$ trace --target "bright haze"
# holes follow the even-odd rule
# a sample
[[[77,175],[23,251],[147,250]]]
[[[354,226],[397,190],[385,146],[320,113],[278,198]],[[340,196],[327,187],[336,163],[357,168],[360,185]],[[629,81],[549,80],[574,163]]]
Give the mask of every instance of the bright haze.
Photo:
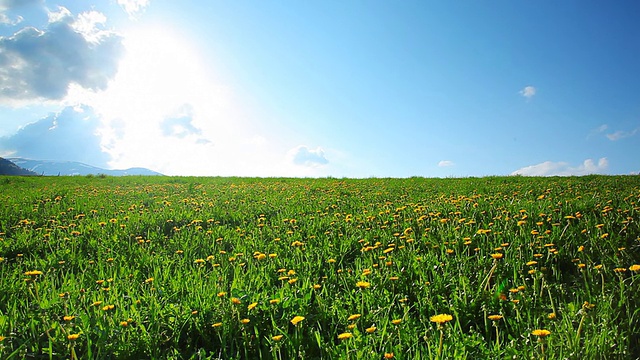
[[[207,1],[106,0],[98,1],[0,0],[0,156],[50,160],[72,160],[107,168],[145,167],[168,175],[326,177],[456,177],[517,174],[538,175],[632,174],[640,172],[640,3],[633,1],[406,1]]]

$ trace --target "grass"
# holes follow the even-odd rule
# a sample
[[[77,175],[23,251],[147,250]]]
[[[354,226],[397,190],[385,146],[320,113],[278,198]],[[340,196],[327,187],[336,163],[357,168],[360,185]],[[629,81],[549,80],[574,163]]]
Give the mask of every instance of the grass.
[[[250,178],[72,177],[0,178],[0,358],[181,359],[270,359],[309,358],[340,359],[384,358],[411,359],[464,358],[632,359],[640,357],[640,301],[637,296],[640,283],[640,182],[634,176],[591,176],[560,178],[495,177],[455,179],[254,179]]]

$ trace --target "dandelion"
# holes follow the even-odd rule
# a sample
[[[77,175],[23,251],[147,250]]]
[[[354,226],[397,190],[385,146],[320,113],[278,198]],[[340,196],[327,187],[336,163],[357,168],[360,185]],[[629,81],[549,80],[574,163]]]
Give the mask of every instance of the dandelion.
[[[217,327],[221,327],[223,324],[222,322],[219,322],[212,324],[212,327],[217,328]]]
[[[68,322],[72,321],[75,317],[76,316],[72,316],[68,315],[66,316],[64,316],[63,319],[64,321]]]
[[[250,319],[244,318],[245,319],[241,319],[240,322],[243,324],[248,324],[250,321]]]
[[[549,313],[547,317],[549,318],[547,319],[553,320],[555,319],[557,315],[556,314],[555,312],[551,312],[553,313]]]
[[[301,316],[295,316],[290,322],[295,326],[297,326],[297,324],[305,319],[305,317]]]
[[[155,278],[151,277],[145,280],[146,285],[147,284],[151,283],[155,280],[153,279]]]
[[[370,287],[371,284],[369,282],[363,281],[358,281],[356,284],[357,287],[361,289],[365,289]]]
[[[102,310],[105,311],[109,311],[114,309],[115,307],[115,305],[107,305],[103,307]]]
[[[339,334],[338,337],[339,340],[345,340],[353,337],[353,334],[348,332],[346,332]]]
[[[385,353],[384,356],[385,359],[393,359],[394,357],[394,353]]]
[[[241,300],[235,297],[232,297],[231,300],[232,303],[237,305],[240,304],[241,304]]]
[[[545,337],[551,334],[552,333],[548,330],[544,329],[534,329],[531,334],[540,338]]]
[[[250,304],[247,306],[247,308],[249,311],[256,307],[258,304],[259,303],[255,302]]]
[[[352,321],[357,319],[361,317],[361,314],[353,314],[348,317],[348,321]]]
[[[503,258],[504,255],[501,253],[495,253],[491,254],[491,256],[494,260],[498,260]]]
[[[273,305],[274,304],[278,304],[280,301],[280,299],[276,299],[278,298],[269,300],[269,303]]]
[[[441,325],[452,320],[453,318],[451,315],[447,314],[439,314],[430,317],[430,321],[438,324]]]
[[[376,331],[377,329],[377,327],[373,326],[370,327],[365,329],[366,332],[370,334]]]
[[[24,273],[24,275],[34,277],[38,276],[43,274],[43,272],[38,270],[32,270]]]
[[[501,315],[489,315],[488,318],[489,319],[493,321],[497,321],[502,319],[504,317]]]
[[[630,272],[631,271],[636,272],[640,272],[640,265],[636,264],[629,267]]]
[[[78,333],[74,334],[69,334],[67,337],[68,340],[73,341],[77,340],[80,336],[80,334]]]
[[[321,285],[319,284],[314,284],[313,287],[314,290],[317,290],[321,288]]]
[[[399,325],[402,321],[402,319],[394,319],[390,321],[392,322],[391,323],[394,325]]]
[[[280,341],[283,337],[283,335],[274,335],[276,336],[272,336],[272,340],[276,341]]]

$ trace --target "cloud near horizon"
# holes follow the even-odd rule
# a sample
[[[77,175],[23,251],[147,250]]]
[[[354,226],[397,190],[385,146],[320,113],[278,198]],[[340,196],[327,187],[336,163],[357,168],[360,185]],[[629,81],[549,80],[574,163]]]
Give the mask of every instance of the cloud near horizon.
[[[455,165],[456,164],[452,161],[448,160],[443,160],[438,163],[438,167],[450,167]]]
[[[95,91],[104,90],[116,74],[119,60],[123,52],[122,39],[119,35],[103,29],[107,17],[96,11],[88,11],[75,16],[66,8],[60,6],[57,11],[48,11],[48,24],[42,29],[31,27],[24,27],[11,35],[0,37],[0,103],[9,104],[47,100],[62,100],[67,94],[70,87],[75,84],[83,88]],[[5,2],[5,6],[14,6],[15,1]]]
[[[511,175],[536,176],[576,176],[594,174],[602,174],[606,172],[609,164],[607,158],[602,157],[596,163],[591,159],[586,159],[581,165],[573,166],[565,162],[556,162],[548,161],[538,164],[524,167],[511,173]]]
[[[329,163],[325,156],[324,150],[318,146],[316,149],[311,149],[303,145],[302,145],[290,150],[288,154],[288,157],[293,164],[303,166],[312,167],[324,165]]]
[[[14,135],[0,138],[0,156],[18,157],[41,160],[76,161],[99,167],[106,167],[111,156],[102,150],[100,131],[100,120],[90,107],[84,106],[68,107],[57,113],[53,114],[27,125],[18,130]]]

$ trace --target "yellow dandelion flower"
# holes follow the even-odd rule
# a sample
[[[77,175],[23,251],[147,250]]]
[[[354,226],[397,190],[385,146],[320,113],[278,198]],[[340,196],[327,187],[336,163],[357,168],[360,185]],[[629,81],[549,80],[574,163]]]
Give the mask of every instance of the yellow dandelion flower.
[[[357,287],[361,289],[365,289],[370,287],[371,284],[369,282],[363,281],[358,281],[356,284]]]
[[[390,352],[392,353],[385,353],[384,356],[385,359],[393,359],[394,357],[394,353]]]
[[[237,305],[240,304],[241,304],[241,300],[235,297],[232,297],[231,300],[232,303]]]
[[[217,294],[218,297],[223,297],[227,295],[227,292],[220,292],[218,293]]]
[[[348,339],[353,337],[353,334],[348,332],[346,332],[338,335],[338,339],[341,340],[343,340]]]
[[[272,340],[276,341],[280,341],[283,337],[283,335],[276,335],[272,337]]]
[[[537,330],[533,330],[531,334],[535,336],[541,337],[545,337],[551,334],[552,333],[548,330],[544,329],[535,329]]]
[[[80,334],[78,333],[76,334],[70,334],[67,336],[68,340],[73,341],[77,340],[80,336]]]
[[[350,321],[355,320],[361,317],[361,314],[353,314],[348,317],[348,321]]]
[[[36,277],[34,276],[42,275],[43,273],[42,271],[36,270],[32,270],[24,273],[24,275],[29,276]]]
[[[63,319],[64,321],[68,322],[72,321],[75,317],[76,316],[72,316],[68,315],[66,316],[64,316]]]
[[[239,321],[243,324],[247,324],[251,321],[249,319],[245,318],[243,319],[242,319]]]
[[[305,319],[305,317],[301,316],[295,316],[290,322],[295,326],[297,326],[297,324]]]
[[[504,317],[501,315],[489,315],[488,318],[489,319],[492,321],[497,321],[502,319]]]
[[[269,300],[269,303],[273,305],[274,304],[276,304],[280,302],[280,299],[273,299]]]
[[[402,321],[402,319],[394,319],[390,321],[392,322],[391,323],[394,325],[399,325]]]
[[[249,304],[247,307],[248,310],[251,310],[257,306],[259,304],[256,302]]]
[[[313,287],[313,289],[317,290],[321,288],[321,285],[319,284],[314,284]]]
[[[114,309],[115,307],[115,305],[107,305],[103,307],[102,310],[105,311],[109,311]]]
[[[430,317],[430,321],[439,324],[443,324],[452,320],[453,319],[452,315],[446,314],[439,314]]]
[[[547,317],[548,317],[548,319],[552,320],[556,318],[557,314],[556,316],[556,313],[549,313]]]
[[[126,321],[121,321],[120,324],[121,327],[126,327],[130,324]]]
[[[501,253],[495,253],[491,254],[491,257],[496,260],[501,259],[502,259],[504,255]]]
[[[532,266],[537,264],[539,262],[535,261],[529,261],[525,264],[528,266]]]
[[[631,271],[636,272],[640,272],[640,265],[636,264],[629,267],[630,272]]]
[[[216,323],[212,324],[212,327],[217,328],[215,327],[220,327],[224,324],[221,322]]]
[[[377,327],[373,326],[370,327],[365,329],[366,332],[370,334],[376,331],[377,329]]]

